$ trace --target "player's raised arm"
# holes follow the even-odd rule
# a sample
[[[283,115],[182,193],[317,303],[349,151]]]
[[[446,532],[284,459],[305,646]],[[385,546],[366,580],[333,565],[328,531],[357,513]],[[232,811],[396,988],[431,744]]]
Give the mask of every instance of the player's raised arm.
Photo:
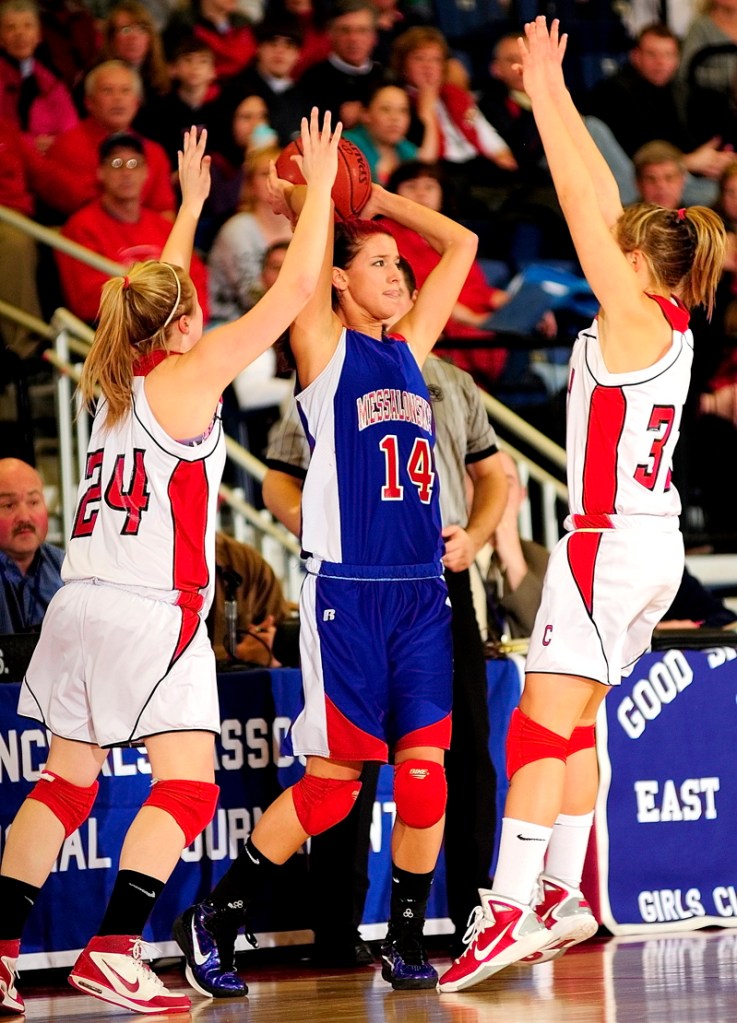
[[[584,274],[602,306],[600,337],[607,368],[614,372],[626,372],[653,365],[670,343],[670,333],[656,304],[647,297],[654,290],[666,296],[677,294],[689,306],[700,303],[710,308],[714,279],[723,260],[723,243],[711,212],[699,206],[679,213],[641,204],[623,211],[618,199],[613,200],[613,178],[574,108],[563,81],[562,66],[565,39],[559,39],[556,21],[549,30],[543,17],[525,25],[525,38],[519,42],[525,89],[530,96],[552,177]]]
[[[315,291],[320,275],[320,269],[328,243],[332,219],[331,189],[337,169],[337,148],[340,135],[340,126],[332,133],[329,112],[325,117],[321,128],[317,110],[313,108],[309,122],[303,118],[301,132],[304,155],[300,164],[307,184],[304,193],[304,203],[279,275],[275,283],[251,310],[234,322],[217,328],[205,334],[201,342],[190,354],[190,361],[197,367],[194,374],[199,386],[209,383],[215,390],[224,388],[240,370],[274,342],[290,325]]]
[[[558,37],[557,22],[550,32],[543,17],[525,25],[525,36],[520,42],[520,54],[525,90],[531,98],[534,117],[541,137],[558,198],[584,273],[604,309],[621,309],[632,319],[640,316],[642,290],[612,232],[612,228],[622,210],[617,196],[615,201],[605,183],[613,180],[609,171],[600,173],[601,157],[574,108],[564,82],[561,68],[566,39]]]
[[[526,39],[530,39],[533,31],[537,40],[542,40],[548,51],[544,69],[546,85],[556,109],[562,120],[578,155],[594,182],[597,199],[602,216],[610,227],[616,222],[622,210],[618,186],[609,166],[596,145],[573,101],[564,79],[563,70],[563,60],[567,46],[567,34],[560,35],[558,19],[553,20],[546,40],[543,18],[526,26]]]
[[[178,153],[179,176],[182,198],[178,213],[168,239],[162,251],[161,260],[177,265],[188,271],[193,250],[196,227],[211,186],[210,169],[211,157],[206,154],[207,130],[203,129],[198,135],[194,125],[190,131],[185,132],[182,150]]]
[[[410,199],[387,191],[374,183],[368,205],[362,212],[362,217],[386,216],[416,231],[441,255],[440,261],[427,278],[420,291],[413,307],[395,326],[397,332],[407,337],[418,361],[422,364],[437,340],[451,315],[476,254],[478,243],[478,236],[450,218]]]
[[[300,386],[305,387],[325,368],[335,351],[343,325],[333,310],[331,301],[334,236],[334,216],[328,225],[327,241],[320,259],[318,281],[311,297],[293,321],[290,331],[290,344],[297,368],[297,374]],[[272,169],[270,180],[270,190],[272,194],[272,208],[287,217],[294,226],[301,218],[306,196],[304,185],[295,185],[278,178],[276,170]]]

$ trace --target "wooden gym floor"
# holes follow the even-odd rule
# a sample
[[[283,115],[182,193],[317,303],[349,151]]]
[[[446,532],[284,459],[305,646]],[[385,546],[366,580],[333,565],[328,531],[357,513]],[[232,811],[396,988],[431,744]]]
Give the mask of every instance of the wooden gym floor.
[[[533,967],[513,966],[468,992],[439,996],[435,991],[395,992],[382,980],[379,966],[349,971],[315,970],[291,953],[289,963],[265,957],[266,951],[239,955],[239,969],[249,982],[249,997],[230,1001],[209,1001],[192,992],[192,1011],[174,1016],[135,1015],[82,995],[67,985],[64,970],[23,975],[19,987],[25,999],[28,1023],[99,1023],[140,1020],[169,1019],[174,1023],[377,1023],[737,1023],[737,930],[714,929],[643,937],[591,939],[557,961]],[[188,991],[179,963],[169,959],[156,970],[170,989]],[[446,958],[433,952],[430,957],[441,973],[450,963]]]

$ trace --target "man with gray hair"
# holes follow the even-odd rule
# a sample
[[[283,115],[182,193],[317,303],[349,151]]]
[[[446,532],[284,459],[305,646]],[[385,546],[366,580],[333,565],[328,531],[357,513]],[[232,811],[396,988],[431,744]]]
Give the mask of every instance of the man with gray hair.
[[[97,174],[99,144],[110,134],[129,131],[142,102],[143,90],[139,74],[122,61],[112,60],[100,64],[89,72],[85,80],[85,104],[88,114],[78,125],[58,136],[43,159],[37,160],[32,168],[32,181],[36,191],[53,213],[65,219],[99,195],[99,185]],[[164,149],[156,142],[145,138],[144,145],[148,173],[141,197],[142,206],[174,219],[176,201],[170,178],[170,165]]]

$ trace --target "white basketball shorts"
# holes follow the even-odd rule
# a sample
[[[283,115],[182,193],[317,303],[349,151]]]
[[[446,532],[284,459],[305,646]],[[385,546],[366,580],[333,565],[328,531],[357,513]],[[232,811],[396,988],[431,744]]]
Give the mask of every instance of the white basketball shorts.
[[[203,620],[193,612],[133,590],[93,581],[67,583],[55,594],[46,613],[40,638],[21,687],[18,714],[39,720],[55,735],[102,746],[139,745],[144,737],[167,732],[191,730],[220,731],[215,660]]]
[[[551,553],[525,666],[526,672],[576,675],[609,685],[616,685],[632,671],[637,661],[650,647],[653,630],[668,609],[680,585],[684,563],[683,538],[679,531],[666,532],[641,527],[608,529],[599,531],[576,530],[560,539]]]

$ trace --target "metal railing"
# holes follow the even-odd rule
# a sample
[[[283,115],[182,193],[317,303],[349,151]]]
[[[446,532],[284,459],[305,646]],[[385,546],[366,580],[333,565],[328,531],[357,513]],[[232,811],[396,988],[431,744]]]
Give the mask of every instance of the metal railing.
[[[564,449],[533,427],[502,403],[484,391],[480,390],[482,401],[487,412],[496,429],[500,448],[508,452],[516,460],[522,485],[528,488],[528,497],[520,511],[520,531],[522,536],[529,538],[533,536],[533,511],[528,486],[531,479],[537,484],[539,491],[539,518],[542,530],[542,543],[551,550],[561,533],[559,512],[562,506],[567,506],[567,488],[566,484],[526,456],[504,437],[504,430],[509,432],[528,447],[536,451],[564,474],[566,462]]]
[[[117,276],[125,273],[125,268],[113,261],[92,251],[60,234],[58,230],[41,225],[26,216],[4,206],[0,205],[0,220],[14,227],[38,241],[56,250],[63,252],[96,269],[111,276]]]

